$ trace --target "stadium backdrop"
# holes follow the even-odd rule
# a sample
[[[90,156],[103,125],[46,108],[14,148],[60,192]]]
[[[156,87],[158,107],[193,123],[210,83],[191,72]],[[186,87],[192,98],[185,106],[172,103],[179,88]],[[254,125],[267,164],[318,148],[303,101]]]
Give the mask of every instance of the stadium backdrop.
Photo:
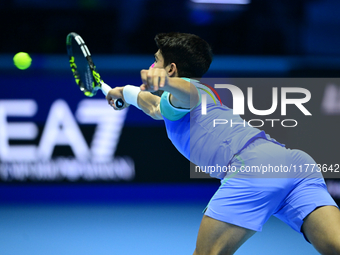
[[[33,58],[33,66],[25,71],[17,70],[10,64],[10,56],[2,56],[3,67],[0,75],[3,86],[0,96],[0,186],[49,183],[129,183],[133,184],[150,183],[218,183],[214,179],[191,179],[189,171],[190,164],[172,145],[167,137],[163,122],[153,120],[135,108],[116,113],[109,107],[100,92],[93,98],[87,98],[80,93],[67,67],[67,56]],[[305,87],[311,91],[312,99],[306,106],[313,114],[312,118],[300,116],[298,110],[292,114],[299,122],[296,128],[284,128],[278,124],[274,129],[268,125],[261,127],[277,140],[292,148],[298,148],[306,151],[313,156],[317,163],[331,165],[339,164],[338,144],[340,140],[337,130],[340,114],[340,81],[335,79]],[[139,69],[148,66],[153,61],[151,57],[135,57],[140,61],[127,62],[117,66],[110,66],[110,58],[101,57],[98,65],[106,82],[115,86],[129,84],[140,85]],[[281,69],[279,64],[275,70],[268,62],[269,73],[262,65],[262,73],[249,66],[253,62],[239,69],[225,59],[226,71],[221,68],[222,59],[217,58],[218,65],[213,66],[209,74],[213,77],[239,76],[242,72],[243,77],[265,76],[280,77],[306,77],[316,75],[315,71]],[[254,104],[257,108],[268,109],[271,103],[271,89],[265,86],[254,88]],[[340,194],[336,177],[329,180],[334,198]],[[336,77],[337,72],[326,70],[317,73],[318,77]],[[224,99],[231,108],[232,98],[230,92],[223,92]],[[269,117],[280,119],[279,110]],[[253,118],[246,112],[245,119]],[[240,87],[246,95],[246,86]]]

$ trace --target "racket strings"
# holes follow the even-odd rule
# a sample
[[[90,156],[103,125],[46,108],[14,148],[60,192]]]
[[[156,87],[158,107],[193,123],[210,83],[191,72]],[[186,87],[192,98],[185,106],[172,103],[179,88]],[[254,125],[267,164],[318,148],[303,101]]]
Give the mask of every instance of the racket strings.
[[[92,74],[92,72],[89,66],[87,58],[86,59],[84,55],[81,46],[77,43],[75,39],[73,37],[72,44],[72,48],[74,60],[74,66],[72,67],[76,68],[79,79],[79,81],[78,85],[86,91],[84,92],[89,92],[94,95],[96,94],[97,88],[95,88],[95,83]],[[87,93],[85,94],[89,95],[91,94]]]

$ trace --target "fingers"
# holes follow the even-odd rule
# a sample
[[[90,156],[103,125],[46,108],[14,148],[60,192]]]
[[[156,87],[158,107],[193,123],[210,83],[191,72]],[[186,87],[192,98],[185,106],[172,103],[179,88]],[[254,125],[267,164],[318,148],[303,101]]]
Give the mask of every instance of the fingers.
[[[163,73],[162,74],[160,78],[160,83],[159,84],[161,88],[165,86],[165,83],[167,74],[165,72]]]
[[[147,89],[146,85],[142,84],[140,87],[141,90],[143,91],[147,91]]]
[[[110,100],[116,99],[119,95],[116,87],[115,89],[113,89],[109,90],[109,91],[106,96],[106,99],[110,105]]]
[[[148,70],[143,69],[142,71],[141,69],[141,77],[142,81],[145,86],[145,89],[148,89],[146,87],[148,83],[147,80]]]
[[[110,103],[111,97],[109,92],[106,96],[106,101],[107,99],[108,103]]]
[[[115,100],[110,100],[109,103],[110,106],[112,107],[116,110],[118,110],[118,109],[115,105]]]
[[[107,95],[106,98],[108,104],[116,110],[121,110],[129,106],[126,102],[125,102],[123,107],[119,108],[116,107],[116,100],[119,99],[123,99],[123,88],[125,87],[117,87],[115,88],[110,90]]]
[[[107,98],[108,104],[116,110],[118,110],[118,109],[115,105],[115,100],[117,99],[111,99],[113,98],[108,99],[108,95]]]
[[[156,76],[151,77],[153,84],[155,92],[156,91],[158,90],[159,86],[159,80],[160,78],[159,77],[155,75]]]
[[[145,91],[157,91],[165,86],[168,77],[165,69],[157,68],[151,68],[147,70],[141,70],[141,77],[143,84],[140,88]]]

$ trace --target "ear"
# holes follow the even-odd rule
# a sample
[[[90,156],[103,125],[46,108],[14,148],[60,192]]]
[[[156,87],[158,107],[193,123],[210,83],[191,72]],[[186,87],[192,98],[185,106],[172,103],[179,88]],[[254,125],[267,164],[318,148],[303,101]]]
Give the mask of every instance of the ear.
[[[178,77],[178,72],[177,67],[175,63],[173,63],[169,64],[166,68],[167,74],[168,72],[169,77]]]

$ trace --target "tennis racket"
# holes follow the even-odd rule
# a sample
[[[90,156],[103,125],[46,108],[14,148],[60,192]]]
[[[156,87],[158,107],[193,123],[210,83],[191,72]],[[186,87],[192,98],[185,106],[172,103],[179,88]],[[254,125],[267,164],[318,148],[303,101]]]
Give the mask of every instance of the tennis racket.
[[[82,92],[84,92],[85,96],[91,97],[95,95],[98,90],[102,90],[103,94],[106,96],[111,89],[111,87],[104,82],[97,71],[93,61],[89,50],[81,36],[76,33],[72,32],[67,35],[66,41],[67,51],[69,58],[70,67],[76,82]],[[113,102],[117,108],[122,108],[124,105],[124,101],[121,99],[117,99]]]

